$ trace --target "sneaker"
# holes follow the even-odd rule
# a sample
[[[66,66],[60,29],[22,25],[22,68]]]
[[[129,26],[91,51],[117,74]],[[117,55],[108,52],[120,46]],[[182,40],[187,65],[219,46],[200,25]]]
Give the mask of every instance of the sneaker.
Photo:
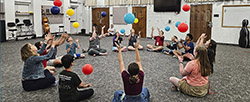
[[[162,50],[162,53],[166,53],[168,51],[166,50]]]
[[[153,52],[155,51],[151,49],[147,49],[147,51],[152,52]]]
[[[50,86],[54,87],[58,85],[57,84],[59,83],[59,80],[57,80]]]
[[[177,56],[173,55],[173,58],[177,58]]]
[[[83,49],[82,50],[82,53],[85,53],[88,52]]]

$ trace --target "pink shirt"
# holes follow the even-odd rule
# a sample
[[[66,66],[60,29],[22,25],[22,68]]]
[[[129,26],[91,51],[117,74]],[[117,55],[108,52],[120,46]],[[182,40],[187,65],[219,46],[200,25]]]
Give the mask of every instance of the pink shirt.
[[[186,65],[184,70],[189,73],[191,74],[187,75],[187,83],[192,86],[202,86],[207,84],[208,82],[208,76],[205,77],[201,76],[200,68],[197,60],[193,60],[189,62],[188,61],[187,65]]]

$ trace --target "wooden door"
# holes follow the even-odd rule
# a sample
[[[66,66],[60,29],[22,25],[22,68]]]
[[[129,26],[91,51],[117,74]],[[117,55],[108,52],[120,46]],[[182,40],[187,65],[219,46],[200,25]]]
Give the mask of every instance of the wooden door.
[[[147,34],[146,29],[146,17],[147,19],[146,14],[146,7],[133,7],[132,12],[133,10],[133,14],[134,14],[137,19],[138,17],[139,22],[137,24],[133,23],[132,28],[135,29],[135,33],[138,34],[139,31],[143,32],[141,34],[142,38],[146,38],[146,32]]]
[[[105,34],[106,33],[109,27],[109,8],[92,8],[92,24],[97,24],[97,34],[101,34],[102,25],[103,27],[105,25],[106,26],[104,30]],[[104,17],[101,16],[101,12],[104,11],[105,11],[107,15]]]
[[[212,16],[212,4],[206,4],[202,5],[191,5],[190,22],[190,32],[193,36],[193,41],[196,42],[202,33],[206,33],[207,35],[207,37],[206,41],[207,40],[211,38]]]

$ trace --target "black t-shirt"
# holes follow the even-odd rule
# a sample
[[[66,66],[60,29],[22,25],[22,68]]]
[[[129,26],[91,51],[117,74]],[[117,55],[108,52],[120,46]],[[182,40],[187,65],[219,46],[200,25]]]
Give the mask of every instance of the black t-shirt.
[[[134,45],[137,41],[137,35],[133,35],[135,36],[131,36],[129,42],[128,46],[133,46],[134,48]]]
[[[81,81],[77,74],[76,73],[64,70],[59,74],[59,97],[61,101],[62,102],[73,102],[77,101],[77,100],[79,96],[77,92],[77,88],[81,82]]]
[[[171,50],[177,50],[177,43],[175,42],[170,42],[170,45],[166,47],[169,48]]]
[[[118,38],[118,41],[115,41],[116,37],[113,37],[113,46],[116,47],[116,44],[121,44],[121,41],[123,41],[123,38],[121,37]],[[115,44],[115,43],[117,43]]]

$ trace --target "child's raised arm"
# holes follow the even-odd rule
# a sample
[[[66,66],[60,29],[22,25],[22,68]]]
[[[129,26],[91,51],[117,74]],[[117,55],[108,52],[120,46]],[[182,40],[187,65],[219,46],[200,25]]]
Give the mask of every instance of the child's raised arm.
[[[136,44],[135,45],[136,59],[136,61],[139,67],[139,70],[143,71],[143,68],[142,68],[140,55],[138,50],[140,39],[138,39]]]
[[[121,73],[125,70],[124,61],[123,63],[122,53],[120,45],[118,45],[115,43],[117,47],[119,52],[118,56],[120,67],[120,73]]]

